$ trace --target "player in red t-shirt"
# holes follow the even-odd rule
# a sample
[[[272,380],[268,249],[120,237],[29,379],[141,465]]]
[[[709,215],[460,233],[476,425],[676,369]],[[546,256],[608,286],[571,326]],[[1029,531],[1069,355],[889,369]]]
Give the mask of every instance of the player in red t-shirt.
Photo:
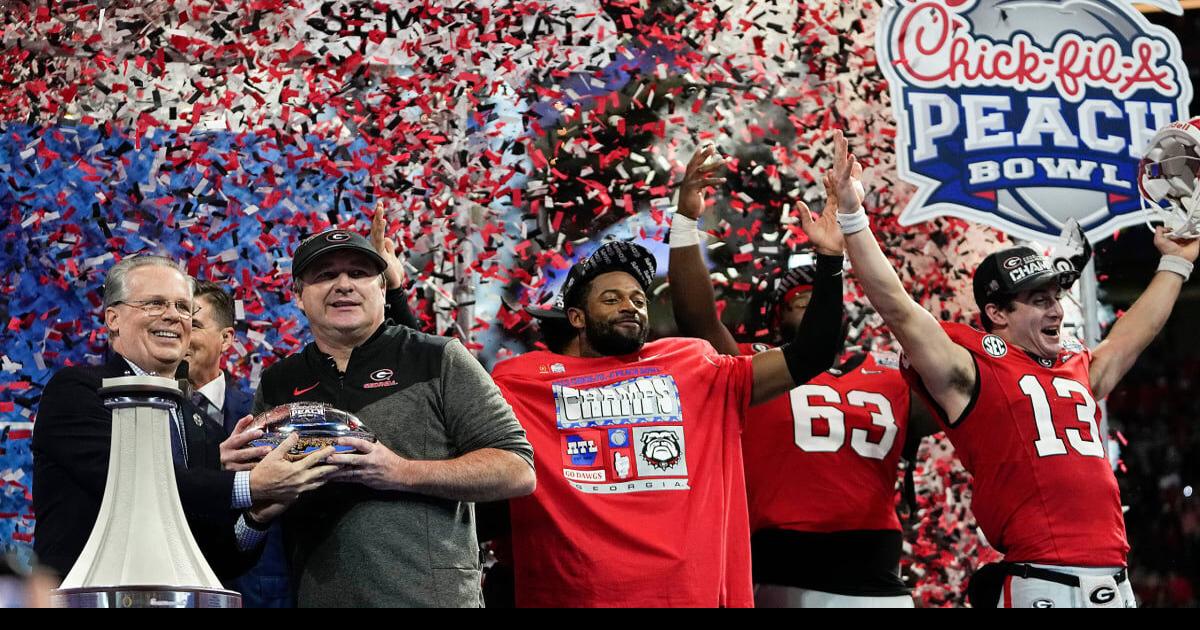
[[[871,302],[902,345],[915,387],[925,394],[974,480],[972,509],[984,534],[1007,559],[985,574],[1000,578],[1001,592],[984,598],[972,587],[973,605],[1017,607],[1133,607],[1135,603],[1125,570],[1127,546],[1117,484],[1104,452],[1104,437],[1098,433],[1098,402],[1109,394],[1165,323],[1200,250],[1200,240],[1174,241],[1159,227],[1154,240],[1164,259],[1148,288],[1093,352],[1060,337],[1063,318],[1060,295],[1079,276],[1076,270],[1060,270],[1030,248],[1017,247],[990,254],[976,270],[973,292],[986,333],[965,326],[939,322],[911,299],[870,231],[862,204],[861,170],[839,133],[836,139],[835,177],[840,195],[839,221],[856,275]]]
[[[656,268],[654,256],[637,244],[611,241],[572,267],[560,292],[563,309],[579,336],[564,354],[535,351],[497,364],[492,376],[516,412],[534,447],[539,486],[533,494],[511,503],[517,606],[563,607],[642,606],[752,606],[749,539],[740,437],[745,410],[754,402],[769,399],[820,372],[841,345],[835,330],[816,334],[807,327],[792,344],[750,357],[723,356],[702,340],[671,338],[645,343],[648,326],[647,296]],[[832,291],[825,289],[822,299],[841,305],[840,279]]]
[[[913,607],[913,602],[898,573],[903,538],[895,507],[898,463],[910,434],[914,444],[932,431],[933,420],[923,413],[918,429],[910,432],[910,393],[894,354],[855,352],[843,362],[781,396],[752,408],[742,437],[752,536],[752,555],[757,607]],[[837,195],[827,178],[828,199],[820,220],[813,221],[802,206],[804,228],[816,251],[815,264],[803,264],[783,272],[766,308],[773,341],[789,341],[808,316],[824,320],[824,328],[841,326],[841,308],[822,313],[808,308],[818,268],[838,275],[842,266],[842,237],[836,223]],[[762,343],[738,344],[718,316],[709,277],[697,246],[672,243],[670,273],[672,302],[682,333],[707,339],[719,352],[732,355],[752,354],[770,347]],[[688,185],[692,175],[721,164],[708,149],[690,162],[678,205],[678,214],[696,220],[704,210],[703,190]]]

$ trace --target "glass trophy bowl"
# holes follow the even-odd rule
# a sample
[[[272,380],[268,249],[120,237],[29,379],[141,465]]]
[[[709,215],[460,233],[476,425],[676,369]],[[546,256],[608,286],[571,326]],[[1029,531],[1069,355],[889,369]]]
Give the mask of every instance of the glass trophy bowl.
[[[354,437],[375,443],[376,437],[356,416],[325,403],[309,402],[295,402],[278,406],[260,414],[252,420],[250,429],[260,429],[265,432],[261,437],[251,442],[251,446],[259,447],[264,446],[277,447],[293,433],[298,434],[298,440],[285,456],[290,460],[295,461],[327,446],[334,446],[335,452],[346,453],[356,451],[352,446],[338,445],[337,440],[342,437]]]

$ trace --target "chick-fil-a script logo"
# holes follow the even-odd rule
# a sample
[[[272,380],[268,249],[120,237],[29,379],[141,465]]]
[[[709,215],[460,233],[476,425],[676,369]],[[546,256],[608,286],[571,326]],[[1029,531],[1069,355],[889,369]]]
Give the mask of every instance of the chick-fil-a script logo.
[[[1138,159],[1154,131],[1186,113],[1192,90],[1176,37],[1150,23],[1127,2],[1113,0],[1027,1],[1001,0],[900,0],[885,7],[876,41],[881,67],[889,80],[899,125],[897,153],[901,177],[920,187],[900,219],[905,226],[943,214],[978,220],[1024,238],[1057,237],[1068,220],[1074,217],[1095,241],[1111,235],[1112,229],[1144,221],[1135,187]]]

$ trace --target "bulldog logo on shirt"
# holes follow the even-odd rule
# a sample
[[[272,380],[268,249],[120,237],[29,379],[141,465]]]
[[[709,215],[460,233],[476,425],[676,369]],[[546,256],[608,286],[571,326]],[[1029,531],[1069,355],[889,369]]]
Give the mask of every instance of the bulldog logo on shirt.
[[[642,448],[641,455],[650,465],[659,470],[666,470],[672,468],[678,463],[681,456],[680,444],[675,432],[668,430],[648,431],[642,434],[641,439]]]

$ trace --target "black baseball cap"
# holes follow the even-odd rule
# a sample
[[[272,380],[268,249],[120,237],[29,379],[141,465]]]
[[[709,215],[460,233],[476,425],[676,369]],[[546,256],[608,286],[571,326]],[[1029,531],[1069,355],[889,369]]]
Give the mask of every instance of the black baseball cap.
[[[976,304],[982,311],[988,303],[995,303],[1000,296],[1011,297],[1022,291],[1037,290],[1053,285],[1063,289],[1069,289],[1079,277],[1079,272],[1068,262],[1057,266],[1048,258],[1028,247],[1015,247],[993,253],[984,259],[977,268],[973,280],[973,290]]]
[[[609,241],[589,255],[572,266],[560,292],[561,301],[564,313],[566,305],[574,304],[575,294],[591,280],[606,273],[618,271],[628,273],[637,281],[644,291],[649,292],[657,270],[657,262],[653,254],[646,248],[636,243],[624,241]]]
[[[320,257],[328,253],[339,250],[351,250],[360,252],[367,256],[377,267],[377,272],[382,273],[387,267],[387,263],[376,251],[367,238],[353,231],[341,229],[331,229],[316,234],[302,241],[293,254],[292,274],[293,278],[299,278],[305,269]]]

